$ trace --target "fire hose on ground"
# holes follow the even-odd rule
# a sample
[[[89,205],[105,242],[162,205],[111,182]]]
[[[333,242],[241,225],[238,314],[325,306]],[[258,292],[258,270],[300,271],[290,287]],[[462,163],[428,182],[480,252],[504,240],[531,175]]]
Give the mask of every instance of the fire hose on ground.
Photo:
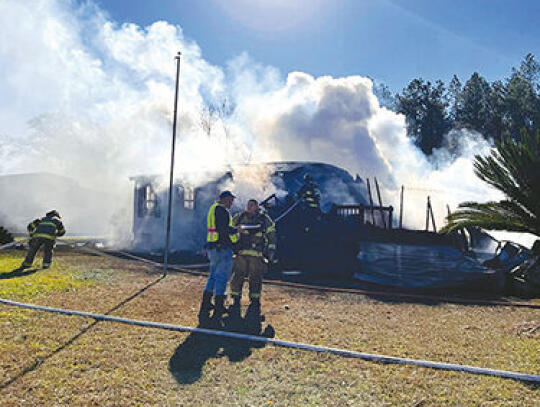
[[[540,383],[540,375],[492,369],[473,366],[424,360],[365,353],[337,348],[287,341],[259,336],[249,335],[232,332],[168,324],[149,321],[130,319],[101,314],[22,303],[0,298],[0,303],[7,305],[39,311],[89,318],[96,320],[153,328],[182,332],[196,333],[242,340],[259,342],[280,347],[296,349],[320,353],[328,353],[343,357],[362,359],[368,361],[391,364],[409,365],[451,371],[457,371],[536,383]]]
[[[29,239],[23,239],[25,240],[15,241],[11,242],[6,244],[0,245],[0,250],[7,249],[12,247],[18,244],[26,243],[25,242]]]
[[[507,301],[485,300],[471,299],[455,297],[445,297],[404,293],[366,290],[351,288],[343,288],[322,286],[271,280],[266,279],[262,281],[266,284],[326,292],[345,293],[374,296],[435,301],[442,301],[452,303],[470,305],[503,306],[510,306],[536,309],[540,309],[540,304],[527,302]],[[164,264],[154,261],[122,251],[113,251],[109,252],[101,250],[85,247],[81,247],[77,249],[96,255],[113,257],[118,258],[119,256],[131,258],[136,261],[143,262],[155,266],[160,267]],[[177,272],[201,276],[207,276],[206,272],[196,270],[208,266],[208,264],[190,264],[188,265],[168,265],[168,268]],[[9,248],[19,243],[24,243],[24,240],[0,246],[0,250]],[[292,210],[299,201],[298,201],[275,220],[280,219]]]
[[[105,321],[154,328],[183,332],[198,333],[235,339],[260,342],[276,346],[322,353],[328,353],[344,357],[355,358],[381,363],[410,365],[450,371],[460,371],[475,374],[479,374],[529,382],[540,383],[540,375],[522,373],[485,368],[473,366],[423,360],[365,353],[344,349],[287,341],[264,337],[202,328],[198,328],[117,317],[101,314],[22,303],[0,298],[0,302],[5,305],[19,307],[39,311],[89,318],[99,321]],[[305,286],[301,284],[293,284],[301,288],[310,288],[325,291],[351,292],[346,289]],[[359,290],[354,290],[355,293],[387,295],[396,296],[396,293],[377,293]],[[120,253],[140,261],[144,260],[155,265],[161,264],[126,253]],[[106,253],[96,250],[85,250],[104,256],[111,256]],[[510,304],[498,301],[496,305],[508,305]],[[530,306],[535,304],[519,303],[519,305]],[[292,285],[286,283],[278,285]],[[287,212],[293,209],[294,204]],[[278,283],[270,281],[266,283]],[[205,273],[196,273],[203,275]]]
[[[383,297],[426,300],[467,305],[507,306],[536,309],[540,309],[540,304],[528,302],[510,301],[484,300],[455,297],[445,297],[429,295],[414,294],[395,292],[365,290],[352,288],[345,288],[313,285],[265,279],[262,281],[266,285],[271,285],[324,292],[331,292],[349,294],[366,295],[378,297]],[[151,260],[122,251],[103,251],[95,249],[85,248],[80,248],[89,253],[96,255],[118,258],[125,257],[132,260],[148,264],[157,267],[161,267],[162,263]],[[197,269],[208,267],[208,263],[204,264],[168,265],[169,269],[179,273],[207,277],[208,273]]]
[[[355,358],[381,363],[409,365],[452,371],[458,371],[536,383],[540,383],[540,375],[530,374],[448,363],[365,353],[344,349],[280,340],[272,338],[202,328],[198,328],[117,317],[101,314],[22,303],[0,298],[0,302],[5,305],[19,307],[39,311],[89,318],[99,321],[104,321],[183,332],[198,333],[235,339],[259,342],[276,346],[322,353],[328,353],[344,357]],[[375,295],[388,295],[396,297],[409,297],[441,300],[445,298],[429,296],[422,296],[397,293],[377,292],[360,290],[310,286],[308,285],[270,281],[266,280],[266,283],[278,285],[294,286],[300,288],[314,289],[323,291],[346,292]],[[457,299],[458,302],[493,305],[515,305],[536,308],[540,307],[536,304],[520,303],[507,303],[499,301],[481,301],[461,299]],[[141,258],[127,253],[119,252],[119,254],[156,265],[162,264]],[[276,223],[293,210],[298,201],[276,219]],[[100,251],[87,249],[87,251],[106,256],[109,254]],[[10,247],[14,244],[0,246],[0,249]],[[202,275],[206,273],[195,273]]]

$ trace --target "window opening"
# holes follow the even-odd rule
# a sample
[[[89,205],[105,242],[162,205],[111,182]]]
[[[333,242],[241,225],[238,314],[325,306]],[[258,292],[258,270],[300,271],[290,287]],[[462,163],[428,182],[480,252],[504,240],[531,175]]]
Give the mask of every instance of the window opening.
[[[139,189],[138,206],[138,213],[139,217],[151,216],[160,217],[159,203],[157,195],[153,189],[151,184],[146,184]]]
[[[195,208],[195,192],[194,188],[190,187],[184,187],[184,207],[185,209],[194,210]]]

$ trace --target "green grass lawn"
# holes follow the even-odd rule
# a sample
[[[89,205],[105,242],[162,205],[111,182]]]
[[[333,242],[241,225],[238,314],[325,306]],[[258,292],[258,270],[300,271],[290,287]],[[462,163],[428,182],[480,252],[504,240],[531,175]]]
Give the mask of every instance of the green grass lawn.
[[[353,406],[442,406],[540,406],[540,389],[524,383],[490,377],[407,366],[387,365],[237,341],[115,324],[14,308],[0,305],[0,398],[2,406],[37,405],[128,405]],[[532,328],[540,324],[540,312],[534,309],[386,301],[361,295],[317,292],[265,285],[263,293],[263,308],[266,318],[261,327],[271,325],[280,339],[344,348],[360,351],[540,374],[540,334]],[[78,253],[66,249],[58,251],[52,268],[0,280],[0,296],[16,300],[100,313],[108,312],[125,299],[158,278],[156,270],[145,264]],[[193,326],[197,324],[197,314],[204,278],[179,274],[170,275],[111,313],[118,316]],[[3,250],[0,254],[0,277],[7,275],[21,263],[24,252]]]
[[[67,265],[63,265],[61,261],[54,264],[52,268],[45,270],[41,269],[41,260],[34,261],[34,266],[23,271],[17,270],[22,261],[22,251],[4,253],[0,252],[0,297],[9,299],[20,300],[29,299],[52,292],[65,291],[74,291],[83,284],[88,284],[90,281],[81,277],[81,273],[73,273],[73,269]]]

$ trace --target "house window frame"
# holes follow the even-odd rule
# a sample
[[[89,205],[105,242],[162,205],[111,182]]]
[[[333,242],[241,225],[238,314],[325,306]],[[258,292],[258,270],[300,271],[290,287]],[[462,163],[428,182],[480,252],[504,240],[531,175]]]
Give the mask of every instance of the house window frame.
[[[140,194],[140,198],[138,200],[138,217],[148,217],[150,216],[159,217],[161,216],[159,205],[159,199],[151,183],[146,183],[141,185],[138,192]]]
[[[194,187],[188,186],[183,186],[183,205],[184,209],[189,210],[195,210],[196,191]]]

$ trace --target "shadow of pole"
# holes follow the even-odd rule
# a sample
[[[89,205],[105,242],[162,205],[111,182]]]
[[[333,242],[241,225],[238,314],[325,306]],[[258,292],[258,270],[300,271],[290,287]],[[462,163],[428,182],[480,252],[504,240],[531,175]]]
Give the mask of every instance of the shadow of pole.
[[[23,370],[5,382],[0,384],[0,390],[3,390],[29,373],[37,369],[45,362],[56,355],[75,342],[79,338],[100,322],[99,320],[95,320],[83,328],[68,340],[43,357],[39,357],[30,365],[23,368]],[[135,293],[126,298],[104,313],[104,315],[108,315],[117,310],[141,294],[145,291],[165,278],[165,275],[161,275],[160,277],[146,285]],[[24,273],[28,275],[28,272]],[[32,272],[38,271],[36,270]]]

